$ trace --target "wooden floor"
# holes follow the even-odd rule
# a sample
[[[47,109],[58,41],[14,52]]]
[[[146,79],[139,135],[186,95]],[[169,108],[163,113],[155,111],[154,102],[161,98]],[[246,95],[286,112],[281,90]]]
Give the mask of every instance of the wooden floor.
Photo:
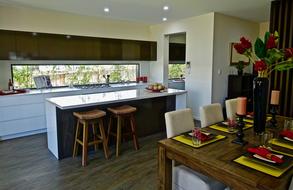
[[[1,142],[0,143],[0,189],[31,189],[29,190],[38,189],[96,189],[105,190],[109,189],[114,190],[152,190],[157,189],[157,141],[164,138],[164,134],[157,134],[147,137],[139,139],[141,150],[135,151],[131,142],[125,143],[122,147],[122,155],[118,158],[115,157],[114,147],[111,147],[111,160],[105,160],[101,150],[95,154],[91,154],[89,164],[86,168],[81,167],[81,158],[69,158],[59,161],[47,150],[46,138],[46,134],[42,134]]]

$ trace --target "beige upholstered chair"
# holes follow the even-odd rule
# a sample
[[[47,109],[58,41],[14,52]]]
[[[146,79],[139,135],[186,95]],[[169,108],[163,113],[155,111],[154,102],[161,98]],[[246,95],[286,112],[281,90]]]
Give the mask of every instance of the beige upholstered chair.
[[[200,107],[200,113],[201,127],[205,127],[222,121],[224,120],[221,104],[217,103],[213,103],[215,104],[212,104]]]
[[[232,119],[230,118],[236,119],[236,115],[237,103],[237,98],[233,99],[230,99],[225,101],[226,110],[227,118]]]
[[[204,175],[197,172],[186,167],[182,165],[176,166],[173,165],[173,189],[178,190],[220,190],[225,189],[225,185]],[[174,111],[165,113],[166,129],[168,138],[178,135],[178,134],[192,130],[194,127],[194,123],[191,109],[184,109],[182,110]]]
[[[165,113],[165,116],[167,136],[169,138],[177,135],[184,132],[192,130],[195,127],[192,114],[192,110],[188,108],[189,109],[184,109],[176,111],[169,112]]]

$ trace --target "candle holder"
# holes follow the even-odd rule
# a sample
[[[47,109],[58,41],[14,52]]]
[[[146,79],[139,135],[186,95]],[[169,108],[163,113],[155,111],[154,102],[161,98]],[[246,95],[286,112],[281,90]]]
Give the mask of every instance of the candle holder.
[[[276,117],[278,105],[273,105],[272,103],[271,108],[272,119],[270,121],[270,127],[272,127],[276,128],[277,126],[277,122]]]
[[[237,124],[238,128],[238,132],[236,133],[237,139],[233,140],[232,143],[238,144],[244,146],[242,145],[248,144],[246,143],[248,142],[243,140],[244,136],[245,136],[243,132],[243,127],[244,129],[245,124],[243,120],[245,116],[246,115],[240,115],[236,114],[238,117],[239,118]]]

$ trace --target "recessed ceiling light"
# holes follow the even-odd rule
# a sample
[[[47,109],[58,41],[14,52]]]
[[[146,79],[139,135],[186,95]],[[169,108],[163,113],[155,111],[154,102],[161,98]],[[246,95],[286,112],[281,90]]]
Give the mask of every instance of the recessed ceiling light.
[[[167,18],[165,17],[161,19],[163,20],[161,21],[167,21]]]
[[[105,7],[104,10],[104,12],[108,13],[110,11],[109,8]]]
[[[164,10],[169,10],[169,7],[168,6],[164,6],[163,9]]]

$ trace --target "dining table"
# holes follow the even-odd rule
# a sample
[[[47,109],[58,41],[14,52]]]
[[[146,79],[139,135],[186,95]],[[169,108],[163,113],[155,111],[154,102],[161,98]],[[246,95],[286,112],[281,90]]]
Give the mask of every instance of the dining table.
[[[163,190],[168,190],[172,189],[172,168],[173,166],[172,161],[180,165],[184,165],[196,171],[221,182],[225,184],[232,189],[237,190],[251,190],[255,189],[272,190],[287,190],[290,184],[293,173],[292,167],[279,177],[275,177],[240,164],[233,161],[240,156],[246,153],[248,147],[253,147],[261,144],[261,140],[262,136],[255,133],[252,127],[244,131],[244,138],[248,143],[245,145],[239,145],[231,142],[236,138],[236,135],[206,127],[204,130],[214,134],[226,136],[226,138],[199,148],[192,147],[177,141],[171,138],[163,139],[158,142],[158,189]],[[278,124],[277,127],[270,127],[265,129],[275,136],[281,131],[285,117],[277,117]],[[285,148],[274,146],[273,148],[293,154],[292,150],[285,150]]]

